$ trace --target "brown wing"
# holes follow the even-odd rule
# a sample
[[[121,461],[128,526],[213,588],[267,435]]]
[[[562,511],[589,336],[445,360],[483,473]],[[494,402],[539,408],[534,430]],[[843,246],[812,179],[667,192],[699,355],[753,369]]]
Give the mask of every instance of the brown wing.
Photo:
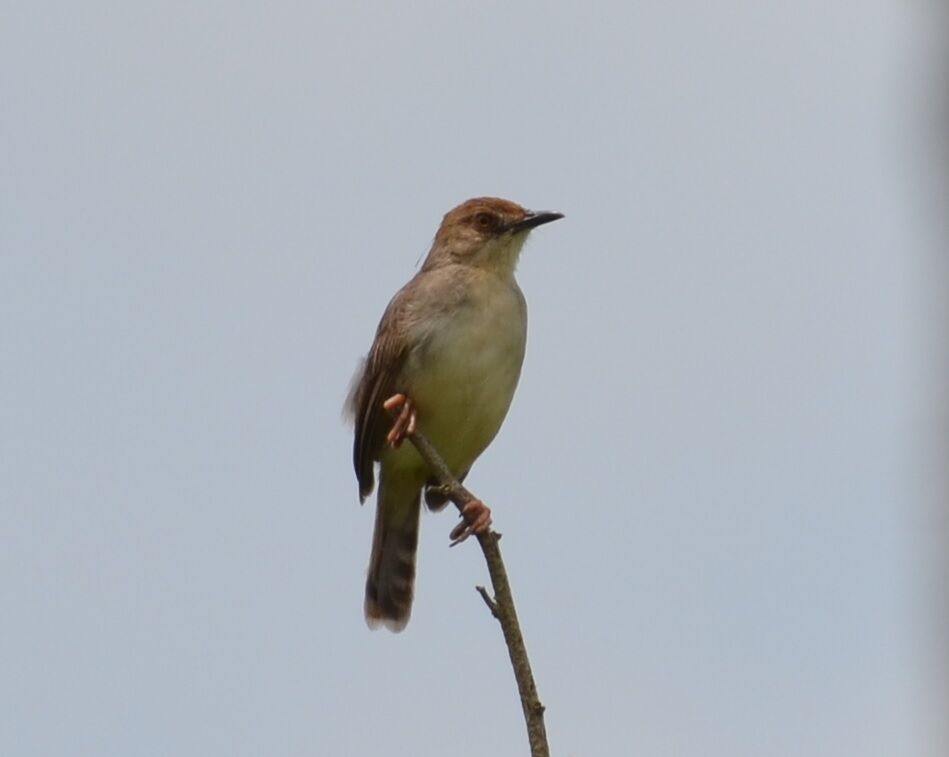
[[[381,404],[395,393],[405,392],[403,368],[409,354],[424,353],[432,335],[431,324],[457,308],[466,295],[460,270],[453,274],[450,268],[442,267],[436,277],[422,270],[398,292],[389,304],[380,322],[375,339],[350,402],[350,409],[355,419],[353,459],[362,501],[371,493],[374,485],[373,464],[380,456],[393,420]]]
[[[372,492],[374,485],[373,464],[378,458],[393,420],[381,405],[386,399],[399,391],[398,381],[407,351],[402,320],[401,298],[397,295],[387,309],[378,327],[375,340],[366,361],[365,366],[352,400],[352,408],[355,418],[355,430],[353,456],[354,467],[359,484],[360,500],[364,500]]]

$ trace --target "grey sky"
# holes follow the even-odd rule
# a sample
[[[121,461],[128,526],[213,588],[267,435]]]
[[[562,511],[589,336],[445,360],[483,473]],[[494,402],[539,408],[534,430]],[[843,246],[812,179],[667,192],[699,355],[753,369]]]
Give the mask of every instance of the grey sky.
[[[918,91],[917,43],[927,18],[918,5],[878,1],[855,3],[272,3],[5,3],[0,11],[0,512],[0,753],[8,755],[522,755],[527,743],[501,635],[472,588],[487,579],[477,547],[447,548],[451,514],[424,517],[414,618],[403,635],[367,631],[360,608],[374,506],[359,507],[340,404],[389,296],[412,274],[445,210],[469,196],[490,193],[568,216],[530,239],[518,273],[530,307],[529,347],[520,388],[505,426],[468,481],[494,510],[557,755],[914,755],[926,753],[925,584],[918,546],[926,521],[918,466],[928,338],[922,319],[913,93]]]

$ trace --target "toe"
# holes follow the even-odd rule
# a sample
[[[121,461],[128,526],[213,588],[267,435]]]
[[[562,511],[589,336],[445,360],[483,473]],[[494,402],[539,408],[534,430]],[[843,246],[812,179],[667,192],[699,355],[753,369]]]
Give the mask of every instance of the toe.
[[[384,409],[391,411],[397,408],[401,408],[405,404],[407,399],[405,395],[401,393],[396,393],[383,402]]]

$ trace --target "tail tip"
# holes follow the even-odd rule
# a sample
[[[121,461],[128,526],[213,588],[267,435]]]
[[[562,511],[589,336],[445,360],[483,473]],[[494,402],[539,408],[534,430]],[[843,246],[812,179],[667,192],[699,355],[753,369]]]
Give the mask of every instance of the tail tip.
[[[404,630],[410,620],[411,610],[410,606],[403,611],[399,608],[392,608],[387,612],[376,602],[367,595],[365,602],[365,619],[369,630],[378,630],[381,626],[394,633],[398,633]]]

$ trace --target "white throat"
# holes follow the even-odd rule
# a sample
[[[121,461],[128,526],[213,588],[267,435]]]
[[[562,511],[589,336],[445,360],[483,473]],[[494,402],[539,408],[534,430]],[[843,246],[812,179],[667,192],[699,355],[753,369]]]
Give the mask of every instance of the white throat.
[[[472,262],[479,267],[492,271],[504,278],[513,277],[521,251],[529,232],[522,232],[513,234],[504,234],[486,243]]]

